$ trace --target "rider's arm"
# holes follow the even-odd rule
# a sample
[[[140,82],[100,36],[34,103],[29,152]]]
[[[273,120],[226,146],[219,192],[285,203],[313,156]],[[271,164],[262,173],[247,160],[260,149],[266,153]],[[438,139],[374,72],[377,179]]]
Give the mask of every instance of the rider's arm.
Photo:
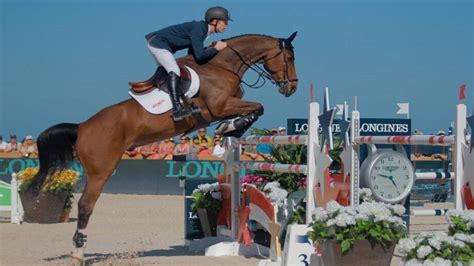
[[[191,33],[191,42],[193,54],[196,61],[200,64],[201,64],[205,63],[211,59],[218,53],[217,49],[210,47],[206,49],[205,49],[203,44],[205,33],[200,27],[194,27],[194,28]]]

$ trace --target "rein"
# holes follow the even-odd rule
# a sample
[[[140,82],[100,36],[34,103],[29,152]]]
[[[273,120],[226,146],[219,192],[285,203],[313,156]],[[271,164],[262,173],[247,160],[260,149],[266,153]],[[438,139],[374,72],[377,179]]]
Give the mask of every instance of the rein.
[[[284,63],[285,73],[284,71],[285,79],[283,80],[274,80],[271,74],[262,67],[255,62],[252,62],[252,60],[246,57],[240,52],[235,48],[228,45],[227,47],[231,49],[235,53],[236,53],[241,61],[247,66],[251,69],[258,74],[258,78],[256,82],[252,84],[249,84],[242,79],[239,74],[229,70],[240,78],[240,81],[250,88],[260,88],[265,85],[266,79],[270,80],[274,84],[280,87],[284,87],[287,84],[292,81],[297,81],[297,79],[288,80],[288,68],[287,59],[284,55]],[[280,51],[260,63],[263,64],[275,58],[284,52],[286,49],[285,45],[280,42]],[[263,79],[263,83],[261,85],[257,86],[261,79]]]

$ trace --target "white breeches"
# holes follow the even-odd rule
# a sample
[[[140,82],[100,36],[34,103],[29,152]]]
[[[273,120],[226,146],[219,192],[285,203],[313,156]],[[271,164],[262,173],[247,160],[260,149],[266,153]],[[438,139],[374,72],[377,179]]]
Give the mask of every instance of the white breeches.
[[[167,73],[174,72],[179,76],[180,76],[180,70],[172,53],[165,49],[162,49],[153,47],[149,44],[148,43],[148,48],[154,59],[158,67],[163,66],[167,72]]]

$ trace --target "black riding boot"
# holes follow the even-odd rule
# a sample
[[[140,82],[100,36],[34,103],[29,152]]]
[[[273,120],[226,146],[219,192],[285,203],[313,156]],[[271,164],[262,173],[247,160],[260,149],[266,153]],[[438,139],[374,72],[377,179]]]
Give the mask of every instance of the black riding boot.
[[[170,91],[171,100],[173,108],[172,115],[174,120],[177,121],[181,120],[191,115],[191,111],[184,107],[181,103],[180,78],[176,73],[172,72],[169,73],[168,82],[168,87]]]

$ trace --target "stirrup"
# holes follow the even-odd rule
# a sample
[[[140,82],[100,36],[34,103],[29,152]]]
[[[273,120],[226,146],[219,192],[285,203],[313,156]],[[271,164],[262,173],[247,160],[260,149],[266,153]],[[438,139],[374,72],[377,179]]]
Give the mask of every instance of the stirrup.
[[[183,107],[179,108],[181,109],[173,110],[172,112],[172,116],[174,121],[178,121],[183,120],[183,119],[192,115],[192,112],[189,110]]]

